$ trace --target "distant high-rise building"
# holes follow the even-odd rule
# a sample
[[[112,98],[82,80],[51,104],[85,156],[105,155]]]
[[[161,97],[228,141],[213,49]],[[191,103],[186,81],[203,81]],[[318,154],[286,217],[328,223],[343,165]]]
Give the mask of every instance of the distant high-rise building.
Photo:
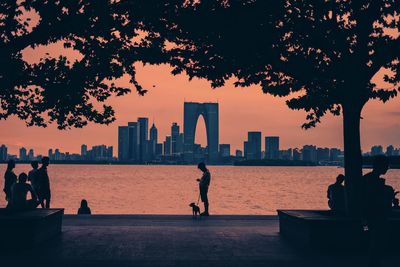
[[[247,158],[248,144],[248,142],[246,141],[244,141],[243,146],[243,156],[246,160]]]
[[[243,156],[243,152],[240,150],[236,150],[235,153],[236,158],[242,158]]]
[[[8,150],[7,146],[5,146],[4,144],[0,146],[0,160],[2,161],[6,161],[8,158]]]
[[[179,125],[175,122],[174,122],[171,127],[171,151],[173,156],[177,156],[178,152],[177,151],[177,144],[179,136],[180,130],[180,129]]]
[[[297,161],[302,160],[302,155],[300,151],[298,151],[300,150],[296,148],[294,149],[293,150],[293,157],[292,155],[293,160]]]
[[[158,131],[154,123],[153,123],[151,128],[150,129],[150,140],[155,141],[157,144],[158,140]]]
[[[27,160],[27,152],[26,148],[23,147],[19,149],[19,159],[23,161]]]
[[[329,161],[330,159],[330,153],[329,155],[330,151],[329,148],[317,148],[317,160],[318,162],[323,161]]]
[[[86,144],[82,144],[81,147],[81,156],[84,160],[86,158],[87,154],[88,148]]]
[[[265,137],[265,155],[266,159],[278,159],[279,157],[279,137],[277,136],[269,136]]]
[[[184,160],[191,163],[198,162],[194,155],[195,151],[199,151],[200,155],[204,152],[195,145],[195,140],[196,126],[199,116],[203,116],[204,117],[207,135],[207,158],[209,162],[214,162],[218,161],[219,155],[218,149],[219,143],[219,103],[203,103],[185,102],[184,105],[184,152]]]
[[[107,152],[106,156],[108,159],[112,159],[113,157],[113,146],[109,146],[108,148],[107,146]]]
[[[135,161],[138,160],[139,156],[139,130],[138,123],[136,122],[128,122],[129,142],[128,156],[129,160]]]
[[[138,118],[138,130],[139,136],[138,134],[139,144],[139,155],[138,160],[141,161],[145,161],[149,159],[148,146],[148,118]]]
[[[164,155],[166,156],[170,156],[171,154],[171,136],[166,136],[166,139],[165,139],[163,147],[164,147]]]
[[[121,161],[126,161],[130,159],[129,150],[129,144],[130,146],[129,139],[129,127],[127,126],[119,126],[118,129],[118,160]]]
[[[29,149],[28,155],[28,159],[30,160],[34,160],[35,158],[34,154],[34,150],[33,149]]]
[[[50,160],[54,160],[54,156],[53,151],[54,150],[50,149],[48,151],[48,156]]]
[[[330,151],[330,161],[338,161],[340,160],[339,157],[341,154],[341,150],[337,148],[331,148]]]
[[[394,150],[395,150],[393,146],[394,145],[389,145],[386,150],[386,155],[389,156],[394,156]]]
[[[293,160],[293,149],[290,148],[286,150],[280,150],[279,153],[279,157],[278,157],[279,159],[288,160]]]
[[[176,145],[176,149],[178,154],[183,154],[184,148],[184,134],[182,133],[180,133],[178,137]]]
[[[158,131],[154,123],[153,123],[151,128],[150,129],[150,133],[149,146],[150,146],[149,150],[151,154],[151,157],[153,160],[156,156],[156,152],[158,141]]]
[[[251,160],[257,160],[261,159],[261,132],[248,132],[247,151],[246,159]]]
[[[157,143],[156,147],[156,151],[155,155],[156,159],[161,159],[161,158],[163,154],[163,144],[161,143]]]
[[[55,149],[54,158],[54,160],[62,160],[63,157],[62,156],[59,149],[57,149],[59,148]]]
[[[314,162],[315,163],[318,161],[317,156],[317,150],[316,146],[312,145],[304,145],[302,151],[302,157],[304,161]]]
[[[220,144],[219,147],[219,151],[221,159],[225,159],[230,158],[230,144]]]
[[[373,146],[371,149],[371,156],[381,155],[384,154],[383,151],[383,147],[380,145],[376,145],[378,146]]]

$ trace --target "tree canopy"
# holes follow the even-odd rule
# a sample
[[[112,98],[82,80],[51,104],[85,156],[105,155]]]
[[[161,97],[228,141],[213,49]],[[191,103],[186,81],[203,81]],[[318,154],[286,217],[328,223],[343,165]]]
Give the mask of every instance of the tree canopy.
[[[60,0],[56,1],[38,0],[21,0],[19,1],[1,1],[0,6],[0,119],[5,119],[12,115],[26,121],[28,125],[46,126],[54,121],[60,129],[72,127],[82,127],[90,121],[107,124],[115,120],[113,107],[106,105],[98,105],[113,95],[123,95],[135,88],[141,95],[147,91],[136,82],[134,62],[141,62],[155,64],[165,61],[162,50],[163,44],[158,35],[146,28],[146,19],[154,14],[158,6],[157,1],[129,1],[136,6],[133,14],[118,1],[98,0]],[[64,47],[62,56],[47,55],[34,63],[28,63],[23,57],[25,49],[45,46],[51,44],[59,44]],[[131,87],[119,87],[114,81],[124,75],[129,75]],[[68,57],[72,52],[79,55],[79,59]]]
[[[179,12],[174,21],[170,37],[177,46],[170,51],[176,74],[185,71],[192,77],[201,77],[209,79],[215,87],[222,86],[230,77],[235,77],[237,86],[261,85],[264,92],[277,96],[291,96],[287,103],[290,108],[308,111],[306,128],[315,126],[328,111],[338,116],[344,105],[355,105],[361,108],[370,98],[385,101],[397,95],[399,87],[399,62],[400,50],[399,23],[400,5],[393,0],[342,1],[338,0],[328,1],[299,0],[275,1],[231,0],[233,1],[203,1]],[[385,75],[386,89],[373,84],[372,79],[382,68],[390,70],[390,75]]]
[[[134,0],[130,1],[90,0],[23,0],[0,2],[0,52],[2,60],[0,67],[0,120],[15,114],[30,125],[44,126],[52,122],[56,122],[59,128],[82,127],[90,121],[101,123],[110,123],[115,119],[112,107],[107,105],[98,105],[112,95],[122,95],[130,92],[132,88],[120,87],[114,81],[124,75],[129,76],[132,87],[142,94],[147,91],[136,82],[134,62],[141,62],[153,64],[168,63],[174,67],[173,74],[186,73],[192,78],[199,77],[208,79],[214,87],[223,86],[225,82],[233,77],[237,86],[261,85],[263,92],[278,96],[289,96],[288,106],[293,109],[301,109],[308,112],[306,127],[315,126],[328,111],[338,116],[345,105],[361,107],[371,98],[385,101],[397,95],[399,84],[399,5],[393,0],[342,1],[284,0],[269,1],[257,0],[211,0],[207,1],[187,0]],[[67,56],[55,57],[48,55],[32,65],[23,59],[23,50],[60,42],[65,48],[79,53],[82,58],[70,60]],[[380,88],[371,82],[373,76],[383,68],[390,70],[385,78],[388,88]],[[31,19],[29,14],[35,14],[38,19]]]

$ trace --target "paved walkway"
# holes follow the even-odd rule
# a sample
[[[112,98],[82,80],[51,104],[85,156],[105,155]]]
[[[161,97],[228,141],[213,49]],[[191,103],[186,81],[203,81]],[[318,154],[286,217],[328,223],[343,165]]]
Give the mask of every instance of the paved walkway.
[[[278,235],[278,219],[273,216],[213,216],[199,220],[194,220],[189,216],[159,215],[114,215],[80,216],[66,215],[63,222],[63,233],[60,238],[52,241],[41,247],[37,247],[29,251],[0,251],[0,266],[71,266],[75,267],[82,266],[212,266],[309,266],[325,267],[366,266],[365,256],[361,255],[354,256],[324,252],[307,251],[289,244]],[[400,255],[390,255],[383,266],[399,266]],[[11,260],[18,265],[10,263]]]

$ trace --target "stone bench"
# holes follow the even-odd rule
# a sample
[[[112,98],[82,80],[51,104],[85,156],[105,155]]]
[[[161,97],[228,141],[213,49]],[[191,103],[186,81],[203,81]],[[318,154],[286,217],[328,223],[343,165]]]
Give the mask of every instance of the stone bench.
[[[53,238],[61,233],[62,219],[64,213],[64,209],[38,209],[27,211],[14,211],[7,209],[0,209],[0,247],[3,248],[31,247],[46,240]]]
[[[353,219],[342,215],[338,215],[326,210],[278,210],[280,234],[294,243],[303,247],[317,249],[338,249],[349,250],[365,249],[369,243],[369,237],[368,232],[364,232],[360,219]],[[400,240],[400,211],[394,211],[388,222],[387,228],[388,238],[386,243],[389,247]]]

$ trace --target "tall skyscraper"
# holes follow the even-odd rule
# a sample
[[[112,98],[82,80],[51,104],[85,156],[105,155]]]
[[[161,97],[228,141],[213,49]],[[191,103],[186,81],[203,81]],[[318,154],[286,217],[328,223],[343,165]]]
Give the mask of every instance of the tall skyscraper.
[[[251,160],[257,160],[261,159],[261,132],[248,132],[247,151],[246,159]]]
[[[35,156],[34,158],[34,150],[33,149],[29,149],[28,155],[28,159],[30,160],[34,160]]]
[[[151,159],[155,159],[157,152],[156,154],[158,139],[158,131],[153,121],[152,127],[150,129],[149,149],[149,151],[151,155]]]
[[[207,135],[208,159],[210,162],[214,162],[218,161],[219,155],[218,149],[219,147],[219,107],[218,103],[205,103],[185,102],[184,105],[184,160],[187,162],[197,162],[194,157],[195,149],[195,138],[196,126],[199,116],[201,115],[204,117]]]
[[[277,136],[268,136],[266,137],[265,138],[265,158],[268,159],[279,159],[279,137]]]
[[[183,154],[184,148],[184,134],[182,133],[180,133],[178,137],[176,145],[177,153],[181,155]]]
[[[128,156],[129,160],[135,161],[138,160],[139,156],[139,132],[138,123],[136,122],[128,122],[129,141],[128,150]]]
[[[5,146],[4,144],[0,146],[0,160],[2,161],[6,161],[8,158],[7,153],[8,155],[8,150],[7,146]]]
[[[50,149],[48,151],[48,156],[50,160],[54,160],[54,156],[53,151],[54,150]]]
[[[84,159],[88,156],[87,155],[88,148],[86,144],[82,144],[81,147],[81,155],[82,159]]]
[[[126,161],[130,159],[129,150],[129,127],[127,126],[119,126],[118,129],[118,157],[119,161]]]
[[[177,156],[178,154],[177,144],[179,136],[180,130],[180,129],[179,125],[175,122],[174,122],[171,127],[171,151],[173,156]]]
[[[138,129],[139,149],[139,155],[138,160],[141,161],[145,161],[149,159],[148,150],[148,118],[147,118],[141,117],[143,118],[138,118]]]
[[[163,147],[164,145],[164,155],[166,156],[170,156],[171,154],[171,136],[166,136],[166,138]]]
[[[23,147],[19,149],[19,159],[23,161],[27,160],[27,152],[26,148]]]

